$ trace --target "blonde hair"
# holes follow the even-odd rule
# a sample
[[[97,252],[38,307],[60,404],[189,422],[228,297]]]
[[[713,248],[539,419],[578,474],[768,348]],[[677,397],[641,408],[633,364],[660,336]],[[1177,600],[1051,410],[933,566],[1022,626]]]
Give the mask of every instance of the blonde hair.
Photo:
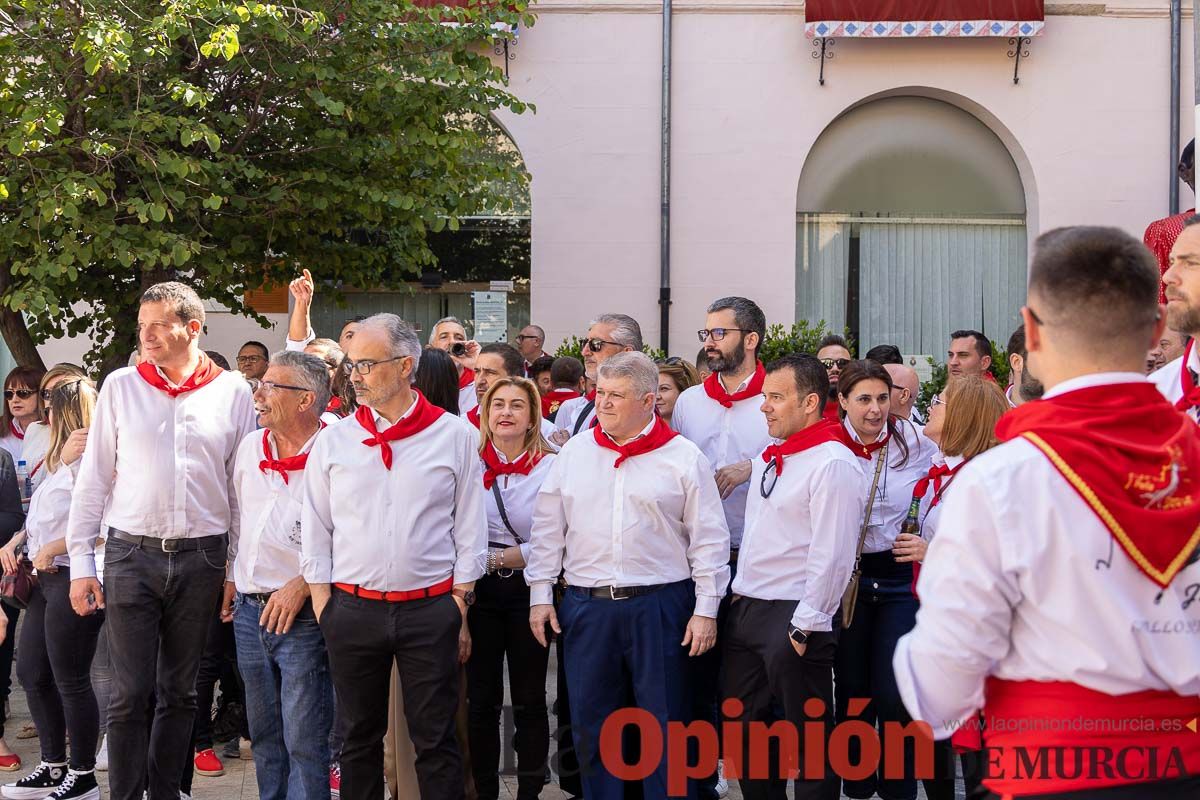
[[[55,472],[61,464],[62,451],[71,433],[80,428],[90,427],[98,394],[94,383],[89,378],[78,378],[61,384],[52,391],[49,402],[50,418],[50,440],[44,464],[48,472]]]
[[[492,438],[489,421],[490,407],[493,396],[502,388],[511,386],[520,389],[526,396],[530,404],[531,426],[525,436],[524,449],[536,457],[555,452],[542,434],[540,424],[542,418],[540,394],[535,383],[523,377],[508,376],[495,381],[489,388],[479,405],[480,417],[480,452]]]
[[[969,459],[999,444],[994,431],[999,418],[1009,409],[1008,401],[996,384],[971,376],[963,376],[950,381],[944,393],[945,413],[941,437],[941,450],[945,456],[960,456]]]

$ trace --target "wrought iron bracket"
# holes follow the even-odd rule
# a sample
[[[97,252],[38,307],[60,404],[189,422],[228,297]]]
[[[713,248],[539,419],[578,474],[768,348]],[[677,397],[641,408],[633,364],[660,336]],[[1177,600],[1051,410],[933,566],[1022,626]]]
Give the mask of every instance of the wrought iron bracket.
[[[509,80],[509,62],[516,59],[516,42],[515,37],[508,35],[504,35],[500,41],[495,44],[493,51],[495,56],[503,56],[505,79]]]
[[[1021,60],[1030,56],[1029,50],[1032,40],[1030,37],[1016,37],[1008,39],[1008,44],[1011,49],[1007,51],[1007,56],[1015,61],[1014,65],[1013,80],[1013,84],[1019,84],[1019,71]]]
[[[813,38],[813,50],[810,57],[819,61],[819,85],[824,86],[825,82],[824,74],[825,68],[825,61],[833,58],[834,54],[833,47],[836,41],[832,38],[826,37]]]

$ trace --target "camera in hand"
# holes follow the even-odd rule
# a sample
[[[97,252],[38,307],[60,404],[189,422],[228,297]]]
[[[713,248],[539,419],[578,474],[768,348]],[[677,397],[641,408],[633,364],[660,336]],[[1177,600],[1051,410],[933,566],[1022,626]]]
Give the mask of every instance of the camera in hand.
[[[467,345],[463,342],[456,342],[451,345],[450,354],[453,356],[462,357],[467,355]]]

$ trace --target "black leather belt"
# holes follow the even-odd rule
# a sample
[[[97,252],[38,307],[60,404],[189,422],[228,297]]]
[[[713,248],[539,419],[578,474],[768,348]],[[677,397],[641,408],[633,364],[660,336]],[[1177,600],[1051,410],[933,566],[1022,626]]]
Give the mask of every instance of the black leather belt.
[[[164,552],[178,552],[216,549],[226,547],[226,536],[222,534],[191,538],[173,538],[167,539],[133,534],[113,528],[109,528],[109,537],[132,544],[140,548],[158,550]]]
[[[582,587],[594,598],[617,600],[622,600],[649,594],[664,588],[671,584],[650,585],[623,587],[608,586],[594,587]]]
[[[242,593],[243,598],[251,600],[262,605],[266,605],[274,592],[269,593]]]

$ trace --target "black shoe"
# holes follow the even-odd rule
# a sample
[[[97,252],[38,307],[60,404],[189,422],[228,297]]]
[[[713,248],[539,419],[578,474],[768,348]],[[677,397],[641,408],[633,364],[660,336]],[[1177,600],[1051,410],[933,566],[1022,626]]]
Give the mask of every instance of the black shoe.
[[[93,771],[81,772],[70,770],[63,782],[53,794],[49,795],[48,800],[100,800],[101,794]]]
[[[226,759],[239,759],[241,755],[240,742],[240,738],[234,738],[225,744],[222,748],[220,756]]]
[[[14,783],[6,784],[0,788],[0,794],[11,800],[37,800],[48,797],[65,781],[68,771],[66,764],[49,764],[42,761],[32,772]]]

